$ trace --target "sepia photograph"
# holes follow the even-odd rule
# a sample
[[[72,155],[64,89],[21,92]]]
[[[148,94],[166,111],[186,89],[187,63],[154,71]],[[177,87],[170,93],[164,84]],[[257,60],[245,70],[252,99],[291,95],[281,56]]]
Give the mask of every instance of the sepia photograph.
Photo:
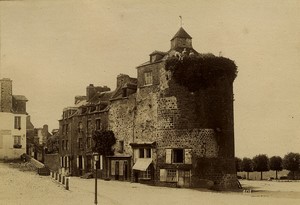
[[[300,205],[300,0],[150,0],[0,0],[0,205],[7,205],[174,205],[268,205]]]

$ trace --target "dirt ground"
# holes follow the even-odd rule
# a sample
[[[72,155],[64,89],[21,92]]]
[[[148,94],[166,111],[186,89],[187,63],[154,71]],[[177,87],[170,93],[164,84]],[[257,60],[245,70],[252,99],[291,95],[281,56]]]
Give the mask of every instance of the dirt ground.
[[[235,192],[214,192],[206,190],[198,190],[178,188],[157,187],[144,185],[136,183],[98,180],[98,204],[113,205],[138,205],[142,204],[155,205],[166,205],[170,204],[175,205],[195,204],[230,205],[240,204],[251,205],[263,204],[265,205],[300,204],[300,182],[283,182],[261,181],[250,181],[242,180],[241,183],[247,190],[251,189],[251,193]],[[75,177],[70,177],[70,190],[65,190],[64,186],[60,184],[48,176],[40,176],[31,171],[22,171],[14,166],[8,164],[0,163],[0,205],[46,205],[50,204],[59,205],[77,205],[94,204],[94,179],[82,179]]]

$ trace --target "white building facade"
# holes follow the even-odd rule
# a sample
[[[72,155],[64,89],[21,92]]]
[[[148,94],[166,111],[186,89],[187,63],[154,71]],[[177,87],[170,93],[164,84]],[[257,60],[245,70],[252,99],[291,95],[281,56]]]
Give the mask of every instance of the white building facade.
[[[20,158],[20,156],[24,153],[26,153],[26,116],[28,115],[23,114],[19,114],[0,112],[0,159],[13,159]]]
[[[26,108],[26,102],[28,101],[25,96],[19,95],[12,95],[12,81],[6,78],[4,79],[0,79],[0,88],[1,92],[0,95],[0,160],[15,159],[20,158],[21,154],[26,153],[26,119],[27,115]]]

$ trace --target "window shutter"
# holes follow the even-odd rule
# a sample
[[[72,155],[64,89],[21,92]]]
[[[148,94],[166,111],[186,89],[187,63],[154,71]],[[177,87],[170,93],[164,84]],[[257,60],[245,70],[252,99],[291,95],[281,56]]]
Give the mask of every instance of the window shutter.
[[[113,159],[111,162],[111,175],[113,175],[114,177],[115,173],[115,162]]]
[[[99,158],[100,162],[99,160],[100,166],[101,171],[103,168],[103,157],[104,156],[100,155],[100,160]]]
[[[134,149],[134,163],[136,163],[137,159],[138,157],[139,159],[139,149]]]
[[[165,169],[160,169],[160,181],[165,182],[167,179],[167,170]]]
[[[77,168],[79,168],[79,156],[77,156]]]
[[[67,158],[66,163],[66,167],[69,168],[69,156],[67,156],[66,160]]]
[[[82,158],[82,170],[85,170],[85,161],[83,155]]]
[[[192,149],[186,149],[184,150],[185,152],[185,164],[192,164]]]
[[[166,162],[167,164],[171,164],[172,150],[173,149],[166,149]]]

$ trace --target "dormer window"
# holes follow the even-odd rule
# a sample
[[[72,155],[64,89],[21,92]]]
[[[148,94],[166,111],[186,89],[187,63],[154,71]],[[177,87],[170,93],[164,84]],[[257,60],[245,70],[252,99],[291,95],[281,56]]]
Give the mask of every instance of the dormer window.
[[[166,54],[167,53],[159,51],[155,51],[151,53],[150,56],[150,62],[153,63],[162,59]]]
[[[155,62],[156,56],[157,55],[153,55],[150,57],[150,61],[151,63]]]
[[[66,119],[68,115],[67,116],[67,111],[66,111],[64,112],[63,113],[63,118]]]
[[[152,72],[146,72],[145,71],[144,76],[145,82],[144,80],[145,84],[146,85],[152,85],[153,81]]]
[[[90,108],[90,112],[92,112],[96,111],[96,106],[91,106]]]

